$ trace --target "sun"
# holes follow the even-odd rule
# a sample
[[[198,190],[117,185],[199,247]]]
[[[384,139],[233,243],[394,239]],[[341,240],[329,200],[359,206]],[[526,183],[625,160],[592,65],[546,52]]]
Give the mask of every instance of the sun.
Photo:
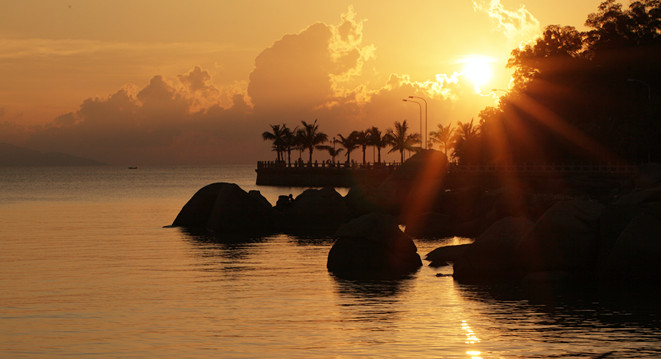
[[[470,55],[462,58],[459,62],[464,64],[461,74],[473,83],[476,93],[480,93],[480,88],[489,82],[493,75],[492,64],[494,60],[488,56],[478,55]]]

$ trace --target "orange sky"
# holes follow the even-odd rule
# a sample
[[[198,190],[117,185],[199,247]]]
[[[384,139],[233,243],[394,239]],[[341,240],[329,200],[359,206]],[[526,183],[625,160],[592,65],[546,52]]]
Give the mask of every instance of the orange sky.
[[[508,88],[509,74],[504,67],[511,50],[550,24],[572,25],[581,28],[588,14],[595,11],[600,1],[574,0],[379,1],[228,1],[206,0],[179,1],[23,0],[3,4],[0,24],[0,141],[46,150],[53,150],[86,156],[112,163],[249,163],[274,156],[259,136],[272,123],[286,123],[291,127],[318,117],[321,131],[333,135],[376,125],[385,131],[395,121],[408,120],[416,133],[419,129],[418,106],[400,101],[409,95],[422,96],[429,100],[429,130],[435,129],[436,124],[471,120],[485,106],[494,104],[489,88]],[[478,57],[486,59],[494,75],[475,93],[475,85],[464,71],[467,59]]]

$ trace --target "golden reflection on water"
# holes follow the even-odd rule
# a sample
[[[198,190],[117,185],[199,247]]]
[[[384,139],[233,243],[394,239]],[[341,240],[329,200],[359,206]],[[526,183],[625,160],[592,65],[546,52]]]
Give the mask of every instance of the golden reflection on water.
[[[461,320],[461,330],[465,333],[466,337],[465,344],[475,344],[480,342],[480,340],[475,333],[468,324],[466,320]],[[481,351],[477,350],[469,350],[465,352],[473,359],[482,359],[481,355]]]

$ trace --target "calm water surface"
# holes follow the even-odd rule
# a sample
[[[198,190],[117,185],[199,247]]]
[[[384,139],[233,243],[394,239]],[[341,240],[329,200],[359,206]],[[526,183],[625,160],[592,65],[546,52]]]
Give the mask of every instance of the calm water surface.
[[[661,357],[661,318],[658,307],[658,293],[606,293],[589,289],[560,294],[544,287],[532,292],[520,289],[460,285],[448,277],[437,277],[437,273],[450,274],[451,268],[432,269],[426,266],[410,278],[398,281],[362,282],[342,280],[329,275],[324,266],[332,241],[321,238],[303,238],[283,235],[219,242],[186,234],[175,228],[167,228],[185,202],[202,186],[217,181],[235,182],[247,189],[259,189],[273,204],[279,194],[300,193],[300,188],[256,187],[253,166],[124,169],[115,167],[75,168],[0,169],[0,357],[131,357],[307,358],[378,357],[415,358],[591,358]],[[454,239],[416,240],[421,255]]]

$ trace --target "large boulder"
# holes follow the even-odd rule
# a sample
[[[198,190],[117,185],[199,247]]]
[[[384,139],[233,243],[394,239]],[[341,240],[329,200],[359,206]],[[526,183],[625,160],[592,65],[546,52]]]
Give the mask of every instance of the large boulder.
[[[408,213],[423,213],[428,211],[437,194],[442,193],[444,186],[444,180],[447,172],[448,162],[444,153],[433,150],[425,150],[417,153],[400,166],[388,177],[384,180],[378,188],[381,204],[387,211],[402,211]]]
[[[301,231],[305,232],[314,231],[333,233],[340,225],[348,221],[350,213],[344,198],[333,187],[328,187],[321,189],[308,189],[296,197],[283,212],[283,223],[285,231]]]
[[[634,218],[616,240],[608,255],[604,259],[600,267],[601,279],[607,281],[611,280],[640,281],[661,281],[661,221],[657,214],[645,211]]]
[[[393,217],[381,214],[369,214],[360,217],[340,227],[335,234],[336,241],[329,252],[327,266],[329,271],[340,277],[349,278],[396,278],[403,277],[418,270],[423,265],[417,252],[417,248],[411,239],[401,231]]]
[[[172,226],[206,230],[213,233],[236,233],[245,232],[268,231],[274,229],[274,216],[273,209],[268,201],[256,191],[251,191],[250,195],[234,183],[213,183],[202,188],[185,204],[173,222]]]
[[[525,217],[508,217],[494,223],[485,231],[455,259],[453,266],[455,279],[464,282],[487,282],[517,280],[522,277],[522,270],[520,262],[515,253],[515,249],[522,237],[533,228],[533,223]]]
[[[596,265],[599,242],[599,221],[604,209],[603,205],[597,202],[585,200],[572,200],[557,203],[553,206],[536,222],[534,226],[519,242],[516,249],[516,255],[521,259],[524,271],[528,273],[535,272],[564,271],[579,276],[593,274]]]

